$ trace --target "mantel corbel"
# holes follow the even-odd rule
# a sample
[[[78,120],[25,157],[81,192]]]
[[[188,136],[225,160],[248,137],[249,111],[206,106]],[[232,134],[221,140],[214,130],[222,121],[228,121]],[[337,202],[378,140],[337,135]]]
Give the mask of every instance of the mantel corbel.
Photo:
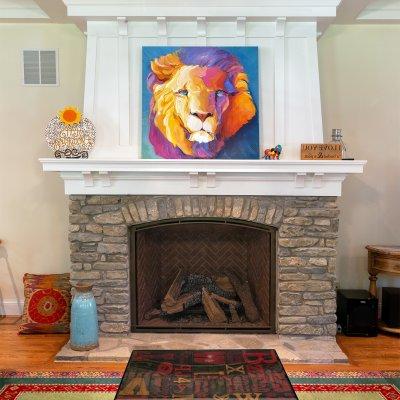
[[[94,183],[93,180],[93,176],[91,171],[82,171],[83,182],[85,187],[92,187]]]

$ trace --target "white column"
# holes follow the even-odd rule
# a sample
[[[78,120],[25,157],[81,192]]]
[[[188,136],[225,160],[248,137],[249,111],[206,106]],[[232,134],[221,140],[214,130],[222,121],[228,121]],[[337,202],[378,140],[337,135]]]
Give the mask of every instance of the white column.
[[[314,143],[324,143],[323,133],[322,114],[321,107],[320,86],[319,77],[318,56],[316,22],[315,25],[315,36],[307,38],[307,53],[310,88],[310,97],[312,136]]]
[[[129,92],[129,52],[127,22],[126,17],[117,17],[118,25],[118,83],[119,105],[119,146],[127,146],[131,145],[130,134],[129,117],[130,113]]]
[[[275,86],[274,94],[275,98],[275,145],[280,144],[284,147],[285,141],[285,31],[286,17],[281,17],[276,19],[276,28],[274,44],[274,67],[275,74],[274,78]]]
[[[84,113],[86,117],[93,121],[95,118],[95,96],[96,74],[97,47],[97,35],[93,34],[87,33],[87,40],[86,61],[85,80],[84,103]]]

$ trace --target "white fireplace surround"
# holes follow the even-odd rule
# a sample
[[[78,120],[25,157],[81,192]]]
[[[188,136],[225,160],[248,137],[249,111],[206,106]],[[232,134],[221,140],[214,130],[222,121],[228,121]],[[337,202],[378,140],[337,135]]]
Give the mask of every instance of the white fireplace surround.
[[[341,185],[347,174],[362,173],[366,161],[299,161],[300,143],[323,143],[323,136],[317,49],[317,36],[335,17],[340,0],[206,0],[202,1],[118,0],[64,0],[70,15],[87,19],[87,38],[84,113],[96,126],[96,145],[87,160],[41,159],[43,170],[59,172],[64,181],[66,194],[209,195],[283,195],[306,196],[340,196]],[[247,46],[259,46],[259,98],[258,113],[260,132],[260,156],[264,148],[283,145],[282,161],[254,160],[149,160],[140,158],[142,134],[142,89],[141,46]]]

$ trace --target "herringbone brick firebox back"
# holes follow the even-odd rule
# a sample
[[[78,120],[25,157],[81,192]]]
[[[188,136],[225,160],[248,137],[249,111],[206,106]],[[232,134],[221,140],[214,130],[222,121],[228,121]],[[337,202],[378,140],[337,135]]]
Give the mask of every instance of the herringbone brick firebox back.
[[[257,224],[247,221],[239,221],[229,218],[217,218],[182,218],[135,226],[131,235],[131,248],[136,256],[130,257],[131,263],[130,276],[136,283],[132,288],[131,304],[136,312],[131,313],[133,328],[146,328],[195,329],[199,330],[210,329],[256,329],[267,332],[274,331],[275,323],[275,250],[276,244],[275,229],[262,224]],[[193,321],[180,319],[168,321],[162,318],[147,319],[145,314],[161,301],[180,270],[186,275],[193,274],[202,277],[213,277],[224,276],[227,272],[236,276],[242,281],[248,281],[251,294],[260,314],[260,319],[252,323],[246,320],[226,323],[209,323],[206,318]]]

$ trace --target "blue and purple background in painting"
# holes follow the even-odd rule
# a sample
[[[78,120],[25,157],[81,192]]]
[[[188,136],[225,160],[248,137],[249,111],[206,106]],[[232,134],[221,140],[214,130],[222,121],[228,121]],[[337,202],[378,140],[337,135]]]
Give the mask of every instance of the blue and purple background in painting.
[[[236,57],[242,65],[249,79],[249,89],[257,111],[253,119],[243,126],[233,137],[226,141],[224,148],[220,151],[216,157],[218,159],[260,159],[259,140],[259,123],[258,112],[259,96],[258,89],[259,85],[258,72],[258,48],[253,46],[229,47],[222,46],[217,48],[227,51]],[[166,54],[177,51],[184,47],[158,46],[144,46],[142,49],[142,158],[148,159],[161,158],[154,153],[153,147],[148,138],[149,130],[149,122],[151,93],[147,87],[147,78],[151,71],[150,66],[150,62],[154,59]]]

